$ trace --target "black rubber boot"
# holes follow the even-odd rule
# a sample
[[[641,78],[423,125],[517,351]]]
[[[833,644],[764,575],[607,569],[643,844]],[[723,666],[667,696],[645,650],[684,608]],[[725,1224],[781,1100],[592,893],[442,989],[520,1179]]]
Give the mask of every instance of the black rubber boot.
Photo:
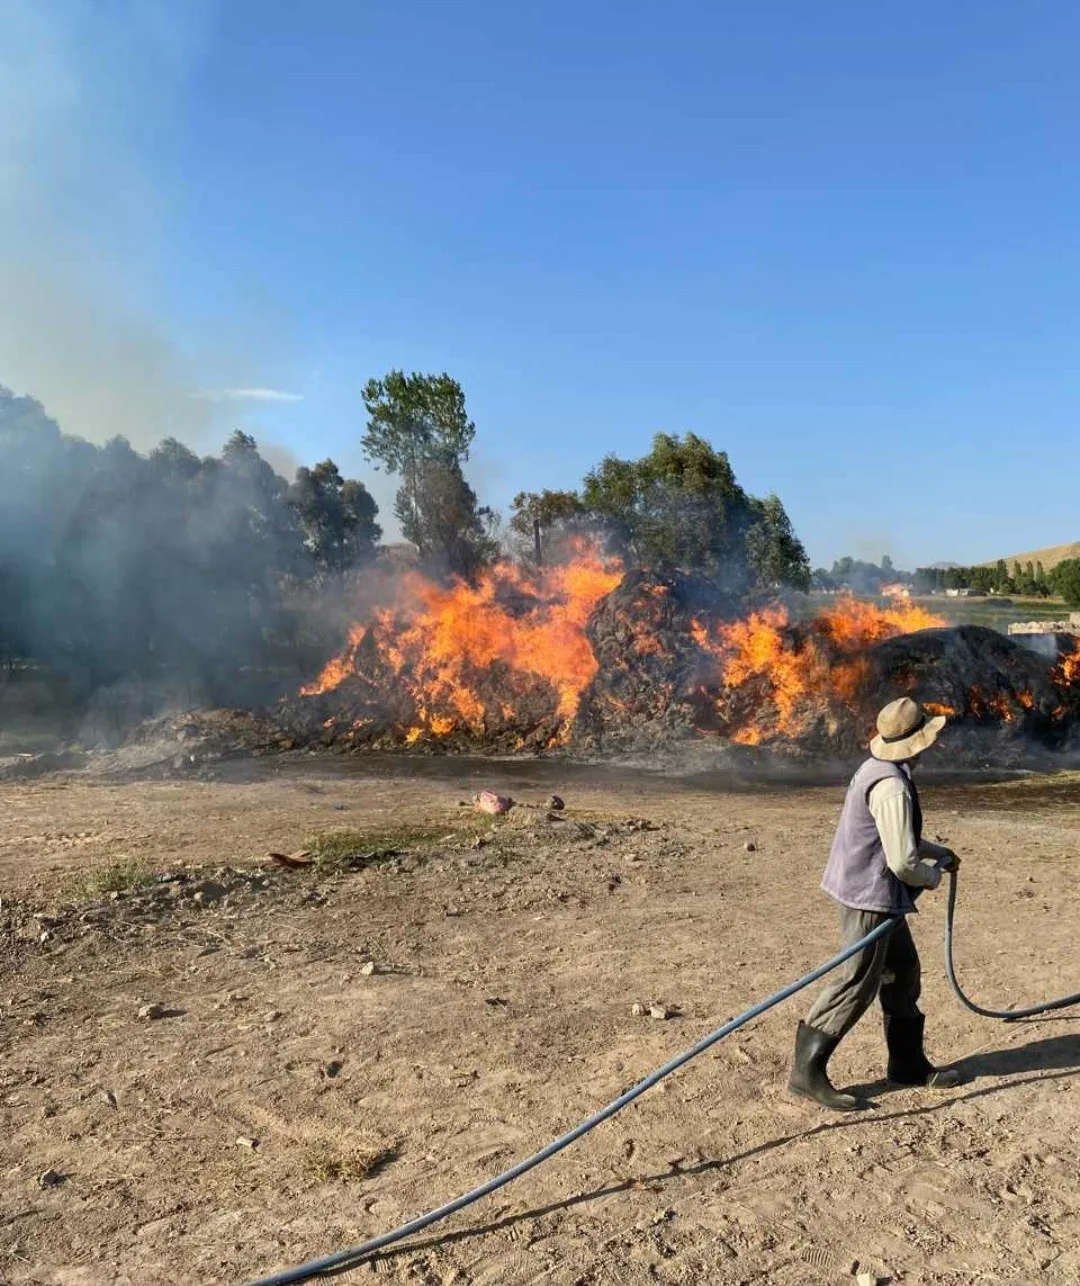
[[[865,1102],[850,1094],[837,1091],[827,1076],[827,1063],[839,1043],[838,1039],[800,1022],[797,1030],[794,1060],[789,1080],[789,1091],[807,1097],[832,1110],[841,1111],[859,1110],[867,1106]]]
[[[919,1086],[937,1089],[952,1089],[961,1082],[960,1074],[954,1069],[937,1069],[926,1057],[923,1044],[925,1016],[921,1014],[911,1018],[884,1015],[884,1028],[888,1055],[887,1078],[893,1084],[905,1086]]]

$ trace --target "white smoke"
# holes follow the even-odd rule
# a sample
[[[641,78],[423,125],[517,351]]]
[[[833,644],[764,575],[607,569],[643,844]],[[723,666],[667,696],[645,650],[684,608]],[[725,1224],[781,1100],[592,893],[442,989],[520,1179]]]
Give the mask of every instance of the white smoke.
[[[183,120],[188,81],[211,23],[212,7],[203,0],[51,0],[0,0],[0,340],[0,383],[39,399],[65,430],[100,442],[120,433],[142,450],[171,435],[199,450],[216,450],[238,421],[254,432],[245,408],[300,399],[271,385],[248,336],[215,336],[214,352],[200,352],[181,342],[167,318],[162,281],[169,254],[169,185],[158,183]],[[212,368],[222,387],[200,397]]]

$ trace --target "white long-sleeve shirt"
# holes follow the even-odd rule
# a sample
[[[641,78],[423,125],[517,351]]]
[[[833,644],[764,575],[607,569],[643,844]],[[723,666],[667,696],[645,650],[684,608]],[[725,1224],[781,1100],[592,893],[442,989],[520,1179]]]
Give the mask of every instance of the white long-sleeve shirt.
[[[934,889],[941,883],[941,870],[937,863],[950,852],[946,847],[924,840],[916,844],[911,800],[903,782],[892,776],[877,783],[869,792],[868,805],[880,836],[889,868],[904,884],[915,887]]]

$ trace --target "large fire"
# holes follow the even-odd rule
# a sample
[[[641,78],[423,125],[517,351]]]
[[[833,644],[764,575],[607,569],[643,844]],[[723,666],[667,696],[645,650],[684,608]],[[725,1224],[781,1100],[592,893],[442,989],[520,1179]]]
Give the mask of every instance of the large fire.
[[[347,646],[302,693],[308,697],[329,694],[351,679],[350,693],[370,691],[373,702],[390,691],[399,699],[391,719],[401,740],[438,739],[460,731],[481,737],[498,728],[545,726],[554,740],[568,738],[583,696],[599,669],[586,627],[600,601],[623,582],[623,567],[584,544],[570,562],[533,572],[509,562],[498,562],[471,584],[459,580],[445,585],[412,572],[399,579],[385,604],[350,631]],[[784,606],[771,606],[732,623],[694,617],[682,636],[700,658],[699,686],[716,708],[709,724],[743,745],[800,734],[810,712],[836,703],[853,712],[865,670],[864,651],[878,641],[943,623],[898,592],[884,608],[846,595],[805,624],[793,625]],[[672,637],[661,636],[649,615],[620,623],[622,653],[639,657],[671,658]],[[331,714],[324,727],[337,732],[342,719],[351,718],[356,733],[364,733],[371,720],[343,713],[353,706],[346,700],[342,715]],[[667,592],[661,584],[645,590],[659,606]]]
[[[413,699],[418,719],[405,733],[411,742],[426,734],[437,737],[462,728],[481,734],[489,716],[490,697],[477,691],[485,675],[498,669],[503,718],[514,720],[513,696],[539,681],[551,688],[555,721],[567,728],[576,714],[581,694],[598,669],[584,628],[598,602],[621,582],[623,570],[617,561],[606,559],[593,547],[582,547],[572,561],[531,574],[511,562],[498,562],[471,584],[457,580],[447,586],[408,572],[398,584],[392,605],[375,610],[372,623],[353,626],[345,651],[327,665],[317,680],[302,691],[309,696],[330,692],[350,677],[367,678],[365,650],[384,674],[388,670]]]

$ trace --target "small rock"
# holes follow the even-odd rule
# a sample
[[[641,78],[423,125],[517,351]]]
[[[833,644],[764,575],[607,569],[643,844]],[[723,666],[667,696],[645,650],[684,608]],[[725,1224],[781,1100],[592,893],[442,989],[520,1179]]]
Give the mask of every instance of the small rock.
[[[378,971],[378,967],[374,961],[367,961],[361,966],[359,971],[362,976],[369,977],[375,975]]]
[[[659,1020],[666,1020],[674,1016],[674,1011],[668,1006],[661,1004],[651,1004],[648,1009],[648,1013],[651,1018]]]
[[[235,1140],[236,1146],[247,1148],[254,1151],[258,1146],[259,1141],[254,1138],[244,1136],[240,1136]]]
[[[875,1273],[868,1271],[860,1271],[856,1277],[857,1286],[878,1286],[879,1279]]]
[[[266,1013],[263,1017],[263,1021],[268,1024],[276,1023],[282,1016],[280,1011],[273,1010]]]
[[[744,850],[749,853],[757,852],[757,845],[752,841],[747,841],[744,845]]]
[[[565,804],[562,798],[557,795],[553,795],[548,799],[547,808],[551,811],[563,811],[565,808]]]
[[[142,1005],[138,1011],[138,1018],[142,1020],[156,1020],[166,1017],[166,1010],[162,1005],[155,1003]]]
[[[632,1006],[631,1011],[632,1015],[636,1017],[644,1016],[646,1009],[642,1004],[635,1002]]]
[[[59,1172],[51,1168],[46,1170],[39,1176],[38,1183],[41,1188],[46,1189],[58,1186],[63,1181],[63,1177]]]
[[[514,800],[508,796],[502,796],[494,792],[485,790],[474,797],[474,806],[476,810],[493,815],[502,815],[510,811],[514,806]]]
[[[343,1065],[340,1061],[334,1060],[327,1064],[324,1070],[324,1075],[329,1079],[333,1079],[337,1077],[343,1068]]]

